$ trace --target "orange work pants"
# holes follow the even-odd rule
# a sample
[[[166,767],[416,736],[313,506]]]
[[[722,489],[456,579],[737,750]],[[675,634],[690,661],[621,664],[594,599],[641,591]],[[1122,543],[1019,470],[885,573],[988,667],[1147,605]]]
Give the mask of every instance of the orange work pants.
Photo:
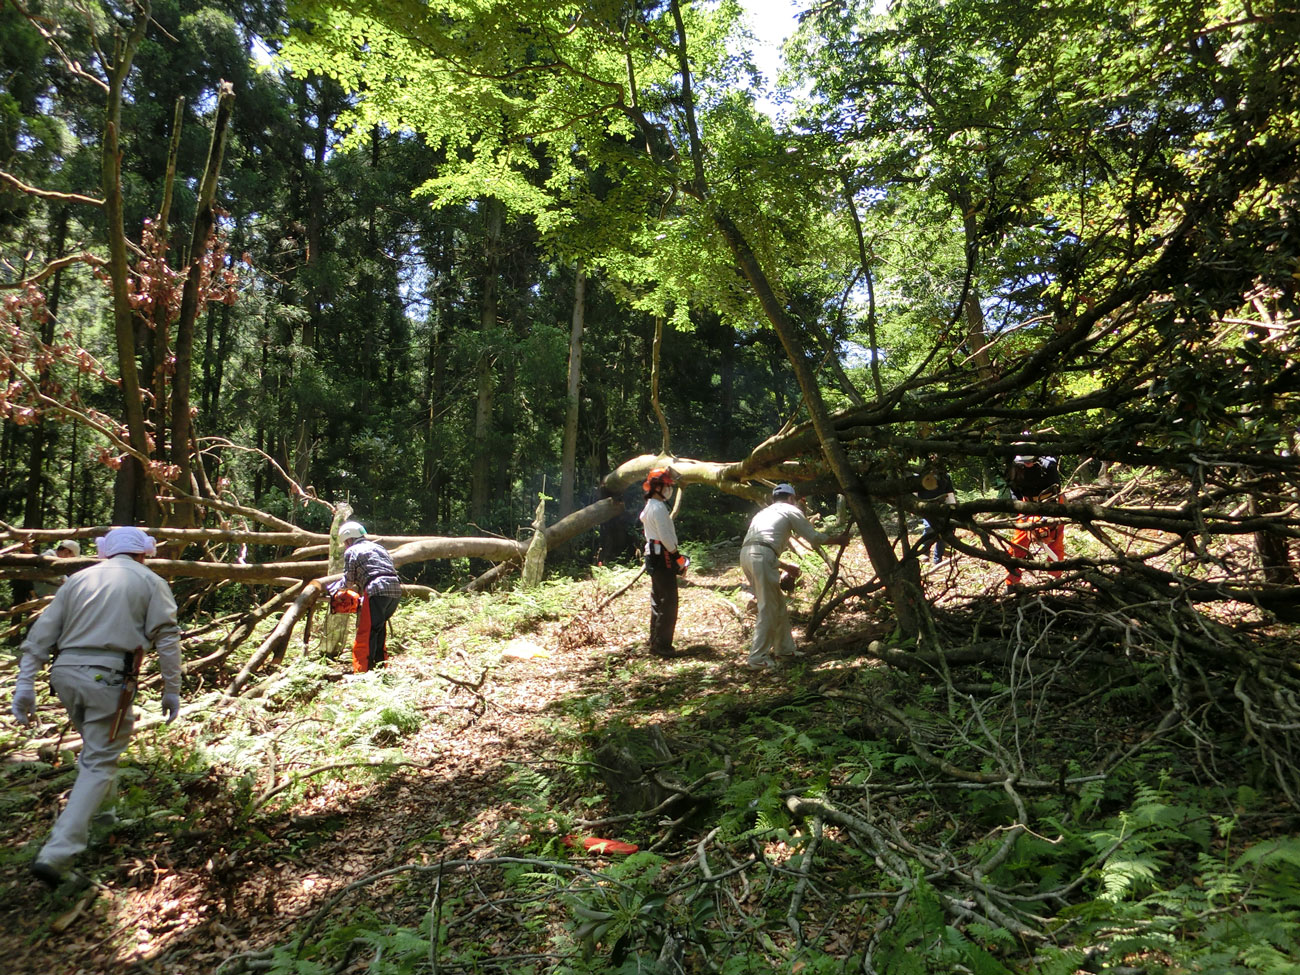
[[[363,596],[357,615],[357,628],[352,650],[354,673],[362,673],[369,671],[369,649],[371,624],[370,619],[370,600],[368,596]]]
[[[1029,559],[1032,543],[1036,539],[1044,543],[1053,555],[1056,561],[1064,561],[1064,524],[1044,525],[1039,517],[1033,516],[1019,518],[1008,550],[1012,558],[1021,559]],[[1005,581],[1008,586],[1018,584],[1021,580],[1021,570],[1016,567],[1010,567]],[[1059,578],[1062,574],[1060,570],[1049,570],[1049,574],[1054,578]]]

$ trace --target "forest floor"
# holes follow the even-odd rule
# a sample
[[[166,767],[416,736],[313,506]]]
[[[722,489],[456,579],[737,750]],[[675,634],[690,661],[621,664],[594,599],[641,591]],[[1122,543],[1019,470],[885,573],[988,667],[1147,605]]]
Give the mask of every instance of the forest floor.
[[[211,972],[231,954],[288,942],[331,896],[361,877],[415,859],[485,856],[497,850],[517,804],[506,785],[516,769],[552,761],[570,750],[555,719],[616,685],[623,709],[654,722],[656,699],[678,704],[685,693],[703,696],[762,688],[779,691],[790,674],[754,674],[743,667],[753,623],[733,542],[699,559],[681,584],[676,659],[658,659],[645,650],[650,584],[644,576],[603,610],[584,618],[633,576],[627,569],[612,582],[576,584],[568,594],[582,619],[565,631],[573,612],[525,621],[523,633],[482,606],[441,627],[429,608],[406,603],[392,622],[388,673],[351,675],[350,660],[335,661],[336,678],[345,684],[394,685],[416,709],[437,717],[401,739],[400,750],[409,764],[382,781],[318,778],[293,806],[259,819],[254,842],[228,832],[233,811],[224,807],[220,767],[183,786],[193,803],[211,805],[204,819],[184,830],[144,828],[136,821],[117,831],[103,830],[81,866],[95,882],[88,890],[48,894],[25,870],[61,803],[8,803],[9,855],[0,868],[0,969],[8,975],[137,972],[195,975]],[[148,776],[148,756],[160,749],[184,747],[184,718],[173,735],[134,742],[123,764]],[[868,640],[879,630],[861,616],[851,625],[842,617],[822,635],[843,637],[849,624]],[[368,908],[381,914],[400,915],[380,885],[363,894]],[[841,572],[850,583],[870,575],[865,562],[850,551]],[[797,605],[807,606],[816,595],[806,578],[794,600],[797,639],[802,633]],[[448,683],[443,671],[470,686],[484,676],[480,666],[491,668],[479,688]],[[814,662],[820,656],[817,643],[805,647]],[[841,638],[834,659],[847,653]]]
[[[615,728],[669,726],[681,737],[725,714],[780,709],[803,685],[844,686],[878,662],[862,654],[868,642],[887,638],[893,623],[868,598],[838,611],[813,640],[800,642],[807,659],[769,674],[743,668],[752,625],[734,540],[699,552],[680,588],[677,658],[655,659],[645,648],[650,583],[644,577],[606,604],[634,575],[633,568],[599,569],[593,579],[531,590],[404,603],[393,622],[387,670],[353,676],[349,660],[321,660],[317,643],[294,647],[265,694],[193,711],[171,728],[138,733],[122,766],[117,824],[98,829],[80,865],[92,885],[48,894],[26,871],[71,781],[71,768],[14,750],[3,761],[0,874],[0,970],[9,975],[93,975],[116,972],[192,975],[271,968],[271,950],[357,916],[415,929],[431,911],[427,885],[417,889],[398,868],[540,850],[561,859],[560,837],[569,830],[661,849],[670,858],[695,850],[657,823],[611,821],[586,831],[582,824],[617,812],[590,770],[591,746]],[[476,901],[480,916],[463,930],[491,955],[537,945],[520,939],[526,921],[506,898],[499,873],[480,871],[460,909]],[[926,591],[937,604],[975,600],[1013,604],[1033,595],[1006,596],[999,568],[960,557],[926,570]],[[797,639],[822,583],[809,571],[792,601]],[[840,585],[862,585],[871,574],[856,542],[843,559]],[[371,951],[312,971],[382,971]],[[596,869],[610,861],[597,854],[567,853],[574,862]],[[1115,738],[1102,714],[1092,734],[1099,748]],[[63,715],[47,701],[41,716],[51,723]],[[281,956],[276,971],[298,971]],[[546,811],[568,809],[567,823]],[[262,951],[232,967],[231,958]]]

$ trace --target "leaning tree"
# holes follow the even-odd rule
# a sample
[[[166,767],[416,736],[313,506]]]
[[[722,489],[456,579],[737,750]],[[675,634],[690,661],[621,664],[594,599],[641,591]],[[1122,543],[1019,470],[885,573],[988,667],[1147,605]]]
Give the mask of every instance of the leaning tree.
[[[1228,17],[1216,8],[1166,4],[1149,16],[1078,3],[1055,8],[897,5],[885,16],[866,3],[825,4],[808,13],[791,57],[818,93],[795,129],[778,134],[741,93],[728,49],[738,10],[667,2],[630,10],[525,3],[475,8],[393,6],[361,1],[298,3],[299,26],[284,55],[291,68],[332,73],[357,93],[349,125],[413,129],[447,150],[450,163],[422,190],[437,204],[492,191],[512,211],[532,215],[542,233],[625,284],[628,300],[685,319],[691,305],[757,317],[777,333],[803,396],[804,423],[781,431],[741,460],[706,462],[707,482],[742,485],[779,472],[842,492],[904,633],[934,642],[913,559],[896,551],[882,521],[881,501],[921,511],[909,498],[916,458],[929,453],[1000,463],[1026,447],[1165,472],[1190,481],[1194,493],[1181,504],[1137,512],[1107,503],[1069,511],[1095,533],[1143,519],[1192,547],[1210,529],[1261,538],[1268,571],[1248,584],[1267,603],[1283,606],[1294,594],[1283,551],[1297,529],[1283,498],[1296,462],[1282,453],[1294,424],[1295,113],[1290,13]],[[975,533],[966,550],[995,562],[1009,560],[997,530],[1013,514],[1060,515],[1059,511],[988,500],[926,515],[958,520]],[[844,339],[857,344],[862,383],[842,363]],[[620,193],[591,191],[593,170]],[[547,158],[547,180],[534,179],[538,153]]]

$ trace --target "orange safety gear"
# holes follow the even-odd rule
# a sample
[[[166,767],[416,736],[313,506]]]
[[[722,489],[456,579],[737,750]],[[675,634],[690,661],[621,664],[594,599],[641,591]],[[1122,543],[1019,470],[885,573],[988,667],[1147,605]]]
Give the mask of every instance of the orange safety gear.
[[[370,670],[369,641],[371,626],[370,601],[366,599],[361,601],[359,611],[357,615],[357,626],[352,649],[352,655],[355,673],[363,673]]]
[[[352,589],[344,589],[332,594],[330,601],[330,613],[345,614],[356,613],[361,603],[361,595]]]
[[[1017,517],[1015,530],[1007,553],[1014,559],[1029,559],[1035,542],[1043,544],[1058,563],[1065,560],[1064,544],[1065,526],[1063,522],[1045,523],[1042,516],[1021,514]],[[1021,580],[1021,568],[1009,566],[1005,584],[1011,586],[1018,585]],[[1053,489],[1031,499],[1040,502],[1063,502],[1063,498]],[[1059,570],[1048,570],[1051,578],[1060,578],[1063,573]]]
[[[675,484],[678,478],[678,473],[669,467],[651,469],[643,485],[643,491],[649,496],[658,486]]]

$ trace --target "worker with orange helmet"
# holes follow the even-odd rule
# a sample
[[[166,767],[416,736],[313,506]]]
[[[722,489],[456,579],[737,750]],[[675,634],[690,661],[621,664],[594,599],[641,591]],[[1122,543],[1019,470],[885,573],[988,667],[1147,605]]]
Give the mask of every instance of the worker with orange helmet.
[[[645,533],[645,568],[651,579],[651,603],[649,651],[656,656],[668,657],[673,655],[673,641],[678,609],[678,589],[677,576],[685,572],[688,560],[678,552],[678,540],[667,501],[671,498],[678,475],[672,468],[658,467],[650,471],[643,485],[646,503],[639,517]]]

